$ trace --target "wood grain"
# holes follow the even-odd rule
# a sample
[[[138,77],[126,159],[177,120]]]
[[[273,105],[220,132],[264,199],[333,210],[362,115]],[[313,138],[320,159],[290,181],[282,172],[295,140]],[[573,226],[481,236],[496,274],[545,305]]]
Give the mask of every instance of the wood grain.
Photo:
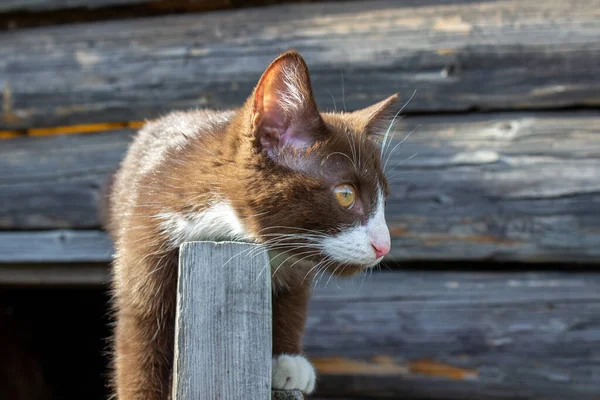
[[[49,231],[0,231],[0,263],[59,263],[108,262],[112,261],[113,250],[111,241],[106,233],[98,230],[53,230]]]
[[[75,9],[80,10],[97,10],[105,8],[117,8],[125,6],[143,6],[160,10],[164,13],[181,10],[196,11],[202,11],[227,8],[235,8],[252,5],[265,5],[289,2],[294,2],[293,0],[251,0],[247,1],[239,0],[3,0],[0,6],[0,12],[11,12],[26,11],[32,13],[67,10]],[[311,0],[296,0],[296,2],[309,1]]]
[[[118,19],[122,20],[169,14],[204,12],[215,10],[267,5],[294,2],[308,2],[317,0],[93,0],[89,1],[83,0],[5,0],[0,3],[0,30],[7,29],[19,29],[59,24],[82,23]]]
[[[7,286],[11,285],[44,287],[53,286],[85,286],[89,287],[94,286],[107,285],[110,281],[110,272],[106,262],[100,263],[90,263],[88,264],[80,262],[75,263],[45,263],[45,262],[26,264],[20,263],[7,263],[4,261],[0,266],[0,284]]]
[[[333,279],[326,285],[323,278],[312,300],[304,348],[318,369],[318,396],[348,398],[381,398],[486,400],[509,399],[572,399],[591,400],[600,397],[600,361],[596,350],[600,344],[600,274],[580,272],[576,273],[518,271],[512,272],[438,271],[413,270],[375,274],[344,282]]]
[[[471,2],[424,2],[366,1],[284,5],[269,7],[142,19],[8,31],[0,34],[0,85],[2,89],[0,130],[83,123],[141,120],[177,108],[213,106],[220,108],[241,104],[251,91],[263,70],[278,53],[292,47],[302,52],[309,64],[319,106],[329,108],[339,108],[356,109],[399,91],[405,100],[417,89],[417,94],[406,111],[413,112],[458,111],[482,109],[511,109],[586,106],[600,105],[600,84],[596,78],[600,56],[600,2],[596,0],[577,0],[571,3],[555,0],[535,4],[515,0]]]
[[[100,224],[98,206],[104,194],[102,189],[110,174],[114,173],[124,155],[133,130],[108,132],[103,134],[93,134],[30,138],[19,138],[2,141],[0,148],[0,227],[4,229],[98,228]]]
[[[387,170],[392,185],[387,207],[387,218],[393,238],[391,257],[396,260],[495,260],[536,262],[557,261],[597,262],[600,257],[600,112],[584,112],[475,114],[461,116],[411,117],[401,122],[386,154],[390,154]],[[3,141],[0,147],[0,229],[98,229],[97,208],[102,184],[121,159],[129,141],[129,131],[40,138],[20,138]],[[78,259],[107,261],[110,254],[107,238],[85,244],[85,252],[72,248],[72,255],[63,252],[60,242],[52,232],[36,237],[43,245],[32,251],[27,232],[7,233],[0,259],[28,261]]]
[[[174,400],[212,400],[216,399],[231,400],[247,399],[266,400],[271,398],[271,291],[269,259],[267,251],[258,252],[256,257],[243,256],[251,251],[257,251],[257,245],[236,243],[197,242],[184,244],[180,252],[178,285],[173,396]]]
[[[129,4],[137,4],[147,2],[147,0],[3,0],[0,6],[0,12],[4,12],[25,11],[34,12],[65,9],[78,8],[86,8],[93,9],[110,6],[119,6]]]
[[[524,270],[501,271],[499,265],[465,263],[462,271],[431,269],[426,264],[407,270],[377,272],[347,280],[322,278],[313,294],[304,343],[306,351],[318,370],[317,398],[366,399],[492,400],[505,399],[535,400],[596,399],[600,396],[600,359],[597,350],[600,346],[600,275],[571,266],[559,271],[541,270],[539,266]]]

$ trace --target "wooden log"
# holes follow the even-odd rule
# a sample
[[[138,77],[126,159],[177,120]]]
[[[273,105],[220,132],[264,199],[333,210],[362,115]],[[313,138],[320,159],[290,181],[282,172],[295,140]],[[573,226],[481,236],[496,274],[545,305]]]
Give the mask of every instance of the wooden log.
[[[377,272],[345,281],[323,277],[317,285],[310,308],[305,339],[305,349],[318,370],[317,398],[368,399],[380,398],[397,399],[472,400],[525,399],[532,400],[597,399],[600,392],[600,360],[598,352],[600,345],[600,274],[578,270],[574,272],[541,270],[537,267],[528,271],[516,270],[498,272],[480,264],[463,264],[463,271],[431,270],[429,266],[390,272]]]
[[[1,141],[0,150],[0,229],[96,228],[100,226],[98,207],[103,194],[102,189],[110,174],[114,173],[125,153],[133,132],[129,131],[114,131],[103,134],[94,134],[32,138],[20,138]]]
[[[184,244],[180,250],[175,343],[175,356],[173,380],[173,400],[236,400],[240,399],[267,400],[271,395],[271,359],[272,349],[270,264],[267,250],[258,250],[256,244],[198,242]],[[259,251],[256,257],[246,257],[247,253]]]
[[[600,346],[600,275],[586,272],[570,273],[544,271],[530,272],[413,271],[385,272],[343,283],[334,279],[326,286],[324,278],[312,301],[304,347],[318,370],[317,397],[362,398],[450,399],[471,400],[526,399],[562,400],[566,399],[593,400],[600,396],[600,358],[597,350]]]
[[[72,23],[80,23],[96,21],[146,17],[177,13],[205,12],[213,10],[256,6],[290,2],[294,0],[93,0],[89,1],[83,0],[4,0],[0,5],[0,29],[18,29],[48,25]],[[317,0],[295,0],[297,2],[305,2]]]
[[[25,11],[29,12],[52,11],[76,8],[95,9],[103,7],[110,7],[134,4],[138,4],[148,2],[148,0],[3,0],[0,6],[0,12],[4,13],[8,12]]]
[[[600,105],[600,83],[596,78],[600,49],[599,0],[526,2],[509,0],[500,2],[428,2],[423,5],[392,1],[364,1],[284,5],[272,7],[164,17],[159,20],[153,18],[3,32],[0,36],[0,82],[2,89],[0,129],[23,129],[40,126],[107,121],[141,120],[175,108],[206,106],[227,107],[241,104],[250,92],[263,70],[278,53],[293,46],[304,54],[310,67],[318,103],[323,107],[338,108],[355,109],[379,100],[398,90],[406,100],[416,88],[417,94],[406,110],[411,112],[456,111],[479,109],[512,109]]]
[[[0,232],[0,263],[59,263],[108,262],[112,261],[113,250],[111,241],[106,233],[98,230],[81,230],[77,231],[69,230],[54,230],[50,231],[26,231],[22,232],[12,231]]]
[[[5,286],[11,285],[45,287],[58,286],[62,287],[69,286],[88,286],[86,287],[106,285],[110,282],[110,272],[106,262],[100,263],[92,263],[86,264],[81,262],[64,264],[65,263],[41,263],[25,264],[21,263],[17,264],[9,263],[0,263],[0,283]]]
[[[164,12],[184,10],[189,11],[201,11],[226,8],[234,8],[252,5],[257,5],[261,4],[265,5],[286,2],[291,2],[291,0],[251,0],[247,1],[239,0],[3,0],[0,6],[0,13],[10,13],[26,11],[32,13],[78,9],[99,11],[97,9],[108,8],[118,8],[126,6],[137,6],[141,5]],[[311,0],[300,0],[295,2],[309,1]]]
[[[563,112],[559,113],[517,113],[406,118],[385,154],[390,156],[387,166],[391,187],[387,216],[393,239],[391,258],[399,261],[440,259],[528,261],[595,262],[600,258],[600,112]],[[0,229],[97,228],[99,224],[96,209],[102,183],[124,154],[129,138],[124,132],[40,138],[22,138],[3,141],[0,147]],[[108,261],[111,251],[106,238],[81,242],[87,233],[70,232],[86,250],[67,254],[62,246],[71,246],[69,239],[62,245],[55,233],[1,233],[6,239],[0,241],[0,261],[77,261]],[[33,237],[43,243],[33,252],[28,241]]]

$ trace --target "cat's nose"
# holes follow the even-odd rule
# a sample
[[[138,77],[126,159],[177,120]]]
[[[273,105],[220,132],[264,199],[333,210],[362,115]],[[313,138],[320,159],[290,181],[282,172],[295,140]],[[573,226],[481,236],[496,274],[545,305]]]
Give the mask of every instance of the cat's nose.
[[[372,246],[375,252],[376,258],[379,258],[384,256],[389,253],[390,249],[390,244],[388,243],[383,243],[373,244],[372,242]]]

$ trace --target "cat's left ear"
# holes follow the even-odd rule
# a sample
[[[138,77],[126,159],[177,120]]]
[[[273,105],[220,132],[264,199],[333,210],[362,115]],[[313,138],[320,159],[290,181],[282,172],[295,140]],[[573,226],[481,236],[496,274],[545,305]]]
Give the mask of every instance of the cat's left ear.
[[[303,58],[295,51],[290,51],[281,55],[267,67],[255,89],[253,96],[252,127],[261,148],[270,151],[275,151],[283,147],[288,146],[303,148],[310,146],[323,134],[322,121],[314,100],[307,66]]]
[[[383,135],[390,126],[399,109],[399,95],[397,93],[381,101],[366,108],[355,111],[351,114],[365,133],[370,136],[376,136]]]

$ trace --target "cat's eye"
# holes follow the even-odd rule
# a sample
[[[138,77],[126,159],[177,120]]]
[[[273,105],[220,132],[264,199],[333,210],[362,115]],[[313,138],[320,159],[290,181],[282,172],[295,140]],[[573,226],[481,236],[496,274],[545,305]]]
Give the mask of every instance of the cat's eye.
[[[342,207],[346,208],[350,208],[354,205],[356,196],[354,186],[347,184],[342,184],[335,187],[333,191],[337,201]]]

